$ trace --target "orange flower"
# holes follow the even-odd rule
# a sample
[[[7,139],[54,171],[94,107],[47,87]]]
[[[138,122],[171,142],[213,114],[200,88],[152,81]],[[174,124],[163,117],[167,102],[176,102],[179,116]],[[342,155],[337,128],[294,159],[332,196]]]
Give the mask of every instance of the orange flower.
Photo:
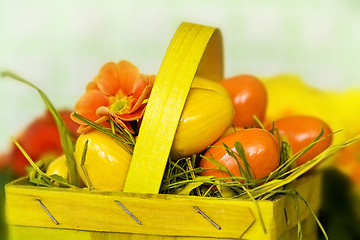
[[[109,120],[111,116],[117,124],[133,133],[133,129],[130,125],[129,121],[139,120],[143,115],[156,75],[146,75],[139,72],[138,68],[128,61],[123,60],[117,63],[111,62],[106,63],[100,70],[98,74],[86,87],[85,94],[79,99],[74,108],[77,113],[105,127],[110,127]],[[78,132],[85,132],[91,127],[86,124],[72,115],[72,119],[80,125]]]

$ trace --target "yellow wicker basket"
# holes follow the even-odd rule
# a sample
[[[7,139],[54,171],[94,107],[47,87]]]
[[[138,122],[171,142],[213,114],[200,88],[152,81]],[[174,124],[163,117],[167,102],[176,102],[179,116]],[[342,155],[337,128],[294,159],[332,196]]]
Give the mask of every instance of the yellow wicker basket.
[[[223,78],[222,39],[219,29],[190,23],[181,23],[170,44],[160,69],[148,103],[123,192],[116,192],[81,189],[49,188],[29,186],[26,178],[17,180],[6,186],[6,213],[9,226],[10,239],[165,239],[297,239],[297,214],[291,199],[286,196],[278,196],[271,200],[257,201],[242,201],[234,199],[224,199],[158,194],[168,156],[185,101],[195,75],[218,81]],[[318,209],[320,202],[320,175],[312,174],[294,182],[293,186],[311,206],[313,210]],[[316,239],[316,223],[304,203],[300,203],[300,212],[304,239]]]

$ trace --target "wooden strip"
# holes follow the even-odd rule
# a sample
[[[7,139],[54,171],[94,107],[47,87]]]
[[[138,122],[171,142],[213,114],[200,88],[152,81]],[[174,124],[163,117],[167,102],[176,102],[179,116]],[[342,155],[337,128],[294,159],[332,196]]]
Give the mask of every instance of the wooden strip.
[[[121,237],[129,232],[129,236],[137,235],[194,237],[227,238],[262,239],[276,239],[290,229],[296,226],[296,215],[293,211],[294,206],[290,204],[288,197],[281,196],[272,201],[257,201],[268,233],[264,233],[256,203],[249,201],[239,201],[235,199],[224,199],[155,194],[137,194],[118,192],[89,191],[85,189],[73,189],[45,188],[28,186],[25,178],[14,182],[6,186],[6,204],[7,220],[10,226],[28,226],[61,229],[68,229],[98,232],[120,233]],[[310,175],[295,182],[294,186],[310,204],[315,212],[318,208],[320,196],[319,185],[321,179],[319,175]],[[222,230],[218,230],[193,209],[195,205],[220,226]],[[40,199],[57,220],[60,223],[56,226],[46,213],[35,200]],[[140,225],[116,204],[115,200],[119,201],[143,223]],[[312,218],[305,206],[301,203],[301,219]],[[285,208],[288,213],[286,217],[284,212]]]
[[[148,193],[158,193],[166,164],[177,127],[186,99],[194,77],[200,64],[203,76],[208,73],[212,79],[217,80],[221,78],[223,74],[221,36],[216,28],[187,23],[183,23],[179,27],[170,44],[160,68],[146,109],[130,166],[124,188],[124,192]],[[210,40],[211,49],[205,50]],[[202,60],[204,52],[206,53]]]
[[[9,225],[9,239],[14,240],[39,240],[43,239],[56,240],[93,240],[96,238],[92,238],[91,232],[67,229],[53,228],[34,227],[22,226],[17,226]],[[97,238],[97,240],[104,240],[107,238]]]
[[[13,187],[7,190],[7,220],[10,225],[17,226],[29,226],[62,229],[69,229],[91,231],[114,232],[140,234],[147,234],[163,236],[183,236],[239,238],[252,226],[255,220],[251,208],[255,206],[252,202],[231,200],[223,200],[207,198],[205,199],[184,197],[119,193],[118,195],[108,192],[68,191],[51,191],[26,187]],[[47,209],[58,221],[57,225],[53,222],[35,199],[40,199]],[[265,214],[272,216],[272,202],[266,201],[262,207]],[[114,201],[119,200],[141,223],[140,225]],[[215,227],[196,210],[194,206],[201,210],[205,215],[218,225],[221,229]],[[270,217],[266,222],[271,224],[272,220]]]
[[[215,240],[211,237],[185,237],[163,236],[155,235],[139,234],[123,233],[101,232],[92,232],[75,230],[34,227],[14,226],[10,226],[9,233],[10,231],[10,240],[37,240],[41,239],[60,240],[122,240],[126,239],[127,240]],[[231,240],[231,238],[222,238],[222,240]]]

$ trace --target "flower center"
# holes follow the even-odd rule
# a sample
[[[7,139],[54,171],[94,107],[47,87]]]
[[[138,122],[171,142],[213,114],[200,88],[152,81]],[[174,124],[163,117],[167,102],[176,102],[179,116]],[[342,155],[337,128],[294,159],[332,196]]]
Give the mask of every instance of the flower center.
[[[131,108],[131,104],[133,100],[133,97],[131,96],[118,96],[114,97],[111,97],[110,100],[111,103],[109,109],[113,112],[119,114],[121,114],[129,112]]]
[[[127,103],[125,99],[119,99],[115,101],[111,106],[111,110],[115,112],[119,112],[125,108],[127,104],[125,103]]]

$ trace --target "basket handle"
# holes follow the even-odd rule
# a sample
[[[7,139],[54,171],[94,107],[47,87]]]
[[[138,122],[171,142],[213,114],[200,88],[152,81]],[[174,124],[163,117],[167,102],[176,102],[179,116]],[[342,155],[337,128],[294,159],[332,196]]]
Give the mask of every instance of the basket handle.
[[[124,192],[149,193],[158,193],[174,137],[188,93],[195,75],[218,81],[223,78],[223,58],[222,39],[220,31],[216,28],[190,23],[182,23],[178,28],[167,50],[161,65],[148,101],[147,108],[145,112],[130,166],[124,188]]]

